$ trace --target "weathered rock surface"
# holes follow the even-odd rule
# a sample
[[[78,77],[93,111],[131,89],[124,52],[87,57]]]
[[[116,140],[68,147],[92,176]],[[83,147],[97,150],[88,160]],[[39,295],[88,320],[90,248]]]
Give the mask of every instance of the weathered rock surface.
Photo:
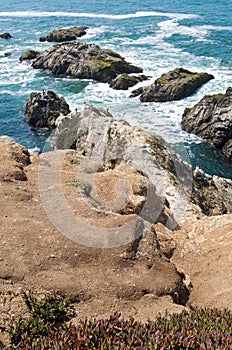
[[[26,181],[27,177],[23,168],[31,163],[29,151],[24,147],[12,141],[13,140],[6,136],[2,136],[0,139],[0,160],[4,166],[0,167],[0,181],[11,182],[16,180],[21,181]]]
[[[135,127],[132,127],[125,122],[115,120],[110,113],[99,107],[86,105],[83,113],[76,115],[72,114],[70,130],[76,122],[76,149],[80,151],[84,154],[87,163],[86,167],[91,168],[93,174],[100,171],[113,170],[118,165],[125,163],[141,172],[144,176],[148,178],[148,187],[145,202],[139,215],[149,222],[153,223],[158,220],[165,224],[172,229],[178,226],[177,217],[182,216],[183,212],[181,205],[176,205],[180,198],[180,193],[178,189],[179,180],[178,175],[185,174],[186,188],[187,193],[191,185],[191,170],[188,165],[180,161],[177,155],[169,149],[165,142],[157,135]],[[63,149],[61,140],[64,140],[68,132],[68,119],[65,117],[64,133],[62,129],[62,121],[55,133],[55,149],[59,148]],[[183,207],[188,208],[188,194],[181,195]],[[169,213],[164,211],[164,205],[170,206]],[[123,192],[128,192],[128,198],[133,194],[124,188]],[[87,182],[87,175],[83,175],[83,176]],[[182,184],[180,184],[181,191],[182,193]],[[73,145],[73,137],[71,141]]]
[[[179,100],[192,95],[204,84],[210,80],[214,78],[213,75],[206,73],[194,73],[182,68],[177,68],[163,75],[159,78],[155,80],[155,83],[149,86],[144,88],[140,88],[132,92],[131,97],[135,97],[139,95],[141,102],[164,102],[168,101]]]
[[[89,28],[85,26],[77,26],[79,27],[74,26],[74,27],[60,29],[56,29],[50,32],[47,36],[43,37],[39,37],[41,38],[39,40],[42,42],[46,41],[51,42],[63,42],[75,40],[80,37],[81,37],[86,34],[86,30]]]
[[[64,149],[68,144],[66,139],[70,123],[71,136],[70,145],[76,144],[76,148],[84,154],[87,160],[86,168],[90,168],[92,174],[103,171],[116,169],[118,165],[125,163],[140,171],[149,181],[144,203],[139,213],[140,217],[151,223],[160,222],[170,228],[176,228],[188,211],[197,209],[191,203],[195,204],[204,214],[209,215],[231,212],[231,198],[232,182],[215,177],[211,178],[206,175],[207,181],[203,180],[196,175],[192,176],[191,168],[186,163],[182,162],[176,154],[170,150],[164,140],[155,134],[130,125],[125,122],[116,120],[109,113],[98,107],[86,105],[84,112],[75,114],[64,118],[64,129],[61,120],[55,134],[54,142],[55,148]],[[87,182],[88,175],[82,175]],[[213,195],[216,189],[218,195]],[[64,141],[65,147],[61,146]],[[128,191],[129,196],[133,194]]]
[[[148,77],[144,75],[134,76],[129,75],[125,73],[123,73],[110,83],[110,87],[117,90],[127,90],[128,88],[133,86],[137,84],[137,83],[148,79]]]
[[[59,97],[57,94],[52,91],[44,91],[42,92],[32,92],[26,105],[25,114],[28,116],[26,121],[33,127],[46,128],[50,129],[55,128],[55,123],[56,119],[60,116],[60,114],[66,115],[70,113],[69,106],[63,96]]]
[[[160,311],[160,307],[177,310],[182,309],[189,297],[189,292],[184,283],[184,275],[179,273],[176,267],[163,253],[155,228],[141,232],[141,236],[126,244],[106,249],[88,246],[88,229],[84,232],[86,239],[86,245],[81,245],[67,237],[72,222],[70,219],[62,223],[68,232],[62,232],[57,225],[59,218],[65,210],[63,203],[67,203],[74,215],[87,225],[86,229],[93,227],[96,234],[99,226],[109,232],[111,228],[125,224],[126,220],[131,221],[133,217],[130,213],[130,207],[128,213],[117,213],[98,211],[89,206],[82,194],[80,186],[69,185],[78,173],[82,158],[79,152],[73,150],[68,152],[58,151],[50,152],[37,156],[31,157],[31,165],[25,157],[24,148],[8,139],[1,151],[0,174],[3,167],[5,172],[9,172],[8,160],[12,160],[12,155],[8,152],[9,146],[18,150],[17,158],[22,160],[28,180],[23,182],[7,182],[0,176],[1,238],[2,242],[0,266],[0,294],[2,299],[0,323],[1,328],[8,327],[14,311],[15,318],[22,310],[22,303],[18,291],[28,289],[35,291],[40,291],[58,290],[73,298],[79,305],[78,316],[94,312],[100,316],[102,306],[105,312],[119,311],[124,310],[124,315],[129,315],[131,310],[139,308],[146,319],[155,313]],[[134,196],[142,196],[146,188],[147,180],[144,176],[127,165],[122,165],[115,169],[100,173],[96,181],[96,190],[103,199],[108,199],[114,188],[116,177],[123,180],[124,176],[131,183]],[[48,209],[43,200],[48,191],[54,216],[49,219],[46,213]],[[60,187],[62,190],[63,202],[53,201]],[[62,154],[62,164],[61,169],[56,161]],[[76,226],[76,237],[80,234],[81,226]],[[41,171],[49,176],[41,179]],[[147,304],[147,311],[143,309]],[[52,187],[50,181],[52,174]],[[131,314],[137,314],[137,310]]]
[[[212,176],[204,173],[204,171],[200,169],[196,169],[193,174],[193,191],[191,197],[192,201],[200,207],[205,215],[217,215],[224,214],[232,212],[232,180],[221,178],[216,176]]]
[[[191,108],[186,108],[182,117],[181,125],[184,130],[190,133],[192,133],[209,141],[213,145],[221,150],[223,154],[229,158],[232,162],[232,89],[231,87],[227,89],[226,94],[219,94],[210,96],[206,96],[199,102]]]
[[[11,39],[12,37],[10,33],[7,32],[3,32],[5,33],[0,34],[0,38],[3,39]]]
[[[31,60],[36,58],[40,53],[40,52],[33,50],[28,50],[24,52],[21,56],[19,60],[20,60],[20,62],[24,61],[25,60]]]
[[[64,76],[72,78],[85,79],[92,79],[103,82],[111,82],[118,75],[124,73],[141,73],[142,69],[126,62],[119,54],[107,49],[101,49],[99,46],[92,44],[72,43],[68,43],[58,44],[51,47],[37,57],[32,64],[33,68],[37,69],[50,70],[55,76]]]

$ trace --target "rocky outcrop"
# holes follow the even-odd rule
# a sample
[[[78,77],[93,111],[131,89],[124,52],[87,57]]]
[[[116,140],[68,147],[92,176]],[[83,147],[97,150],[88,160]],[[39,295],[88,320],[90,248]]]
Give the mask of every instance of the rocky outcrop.
[[[110,87],[117,90],[127,90],[128,88],[133,86],[137,84],[137,83],[148,79],[148,77],[144,75],[134,76],[129,75],[125,73],[123,73],[110,83]]]
[[[216,176],[212,176],[204,173],[203,169],[196,169],[193,174],[193,190],[191,196],[191,200],[201,208],[202,212],[206,215],[217,215],[224,214],[232,212],[232,180],[221,178]]]
[[[20,63],[21,62],[25,60],[31,60],[36,58],[40,53],[40,52],[32,50],[28,50],[26,51],[21,55],[19,61],[20,59]]]
[[[86,34],[86,30],[89,28],[85,26],[79,26],[77,27],[75,26],[70,28],[56,29],[52,31],[46,36],[45,37],[41,37],[38,39],[42,42],[46,41],[51,42],[63,42],[75,40],[80,37],[81,37]]]
[[[64,149],[67,145],[68,125],[70,121],[70,130],[75,130],[70,141],[70,145],[76,143],[76,149],[84,154],[86,163],[83,167],[88,169],[89,174],[95,174],[104,171],[118,171],[117,167],[123,164],[127,164],[143,174],[148,180],[144,202],[137,213],[142,219],[151,223],[159,222],[172,229],[178,226],[182,219],[192,210],[198,210],[207,215],[212,215],[231,211],[231,191],[232,185],[230,181],[226,181],[213,179],[211,187],[196,176],[193,178],[190,166],[182,161],[167,145],[158,135],[129,125],[125,122],[116,120],[109,113],[98,107],[86,105],[84,112],[75,114],[64,118],[64,129],[61,121],[56,131],[54,141],[55,148]],[[123,187],[122,193],[128,192],[128,198],[134,195],[129,189]],[[217,192],[216,203],[212,199],[215,188]],[[84,182],[89,179],[85,172],[82,174]],[[113,207],[111,202],[108,210]],[[94,195],[91,200],[95,203]],[[61,146],[64,141],[65,147]],[[209,198],[204,200],[204,196]]]
[[[154,84],[144,88],[140,88],[132,92],[131,97],[135,97],[139,95],[141,102],[164,102],[168,101],[179,100],[192,95],[204,84],[210,80],[214,78],[213,75],[206,73],[194,73],[182,68],[177,68],[167,73],[162,74],[160,78],[156,79]]]
[[[103,82],[111,82],[118,75],[124,73],[141,73],[143,69],[132,65],[125,61],[119,54],[107,49],[102,49],[98,46],[93,44],[69,43],[58,44],[51,47],[37,57],[32,64],[33,68],[37,69],[50,70],[54,75],[72,78],[85,79],[92,79]]]
[[[34,127],[47,128],[51,129],[55,127],[55,123],[56,119],[60,116],[60,114],[66,115],[70,113],[69,105],[65,101],[64,97],[60,97],[52,91],[46,91],[41,92],[32,92],[26,105],[25,113],[27,116],[27,120],[28,124]]]
[[[188,180],[191,187],[191,169],[185,163],[181,162],[178,156],[168,148],[167,144],[157,135],[135,127],[132,127],[125,122],[115,120],[110,113],[99,107],[85,105],[85,110],[81,114],[73,115],[72,122],[69,129],[73,129],[76,120],[76,149],[80,151],[85,155],[85,159],[87,163],[86,168],[90,168],[90,174],[117,169],[120,164],[127,164],[143,174],[148,179],[147,192],[144,203],[139,214],[144,219],[152,223],[158,221],[164,223],[170,228],[174,228],[178,225],[177,220],[183,215],[183,210],[176,202],[180,196],[179,190],[188,192]],[[68,133],[68,120],[66,116],[64,120],[64,131],[61,123],[55,133],[55,149],[62,148],[62,142]],[[188,204],[188,194],[183,194],[182,199],[183,207],[187,208]],[[187,180],[185,179],[187,186],[183,185],[180,174],[185,174]],[[134,194],[127,188],[122,191],[128,194],[128,198]],[[88,176],[83,173],[84,181],[87,181]]]
[[[0,160],[3,165],[0,169],[0,181],[9,182],[16,181],[14,180],[21,181],[26,181],[27,179],[26,172],[25,174],[24,168],[31,163],[29,151],[24,147],[19,144],[15,143],[12,139],[6,136],[2,136],[0,139]]]
[[[206,96],[199,102],[191,108],[186,108],[182,117],[181,125],[184,130],[190,133],[192,133],[200,137],[209,141],[213,145],[217,148],[221,150],[223,154],[229,158],[232,162],[232,91],[231,87],[227,89],[226,94],[221,94]]]
[[[0,39],[11,39],[12,37],[10,33],[6,32],[5,32],[1,34],[0,35]]]

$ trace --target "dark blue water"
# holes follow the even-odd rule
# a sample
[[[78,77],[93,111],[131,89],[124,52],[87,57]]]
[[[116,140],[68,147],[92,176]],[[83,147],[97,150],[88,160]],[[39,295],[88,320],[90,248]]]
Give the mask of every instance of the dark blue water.
[[[228,0],[202,1],[158,1],[144,0],[143,2],[132,0],[128,2],[120,0],[116,1],[58,1],[49,2],[44,0],[38,2],[9,0],[1,0],[0,15],[0,33],[7,31],[14,36],[10,41],[0,40],[0,135],[8,135],[17,141],[32,149],[42,149],[48,134],[31,129],[26,123],[24,112],[26,102],[31,92],[49,89],[63,95],[72,108],[83,109],[84,102],[101,105],[109,109],[116,118],[123,118],[132,124],[157,132],[165,138],[175,150],[195,166],[199,166],[209,173],[232,178],[232,165],[205,142],[182,131],[180,125],[181,118],[184,108],[193,106],[206,94],[224,92],[232,83],[232,2]],[[115,50],[121,54],[129,61],[144,68],[144,73],[155,78],[171,69],[181,66],[194,71],[205,71],[214,75],[215,79],[206,84],[193,96],[181,101],[162,104],[158,103],[142,104],[136,99],[129,99],[130,91],[116,91],[109,88],[107,84],[93,82],[53,78],[51,74],[33,70],[28,64],[19,64],[19,58],[24,51],[30,48],[42,51],[48,47],[50,43],[40,43],[39,38],[55,28],[68,27],[75,25],[86,25],[91,28],[81,41],[92,43]],[[5,52],[11,52],[11,56],[4,57]]]

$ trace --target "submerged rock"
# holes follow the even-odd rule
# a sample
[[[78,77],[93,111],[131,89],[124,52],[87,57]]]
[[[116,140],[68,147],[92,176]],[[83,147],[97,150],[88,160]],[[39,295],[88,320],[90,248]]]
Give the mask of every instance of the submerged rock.
[[[12,37],[10,33],[7,32],[3,32],[5,33],[0,34],[0,38],[3,39],[11,39]]]
[[[134,66],[125,61],[125,59],[118,54],[108,49],[103,49],[98,46],[93,44],[72,43],[68,43],[58,44],[51,47],[37,57],[32,64],[33,68],[37,69],[50,70],[55,76],[65,76],[70,78],[87,79],[92,79],[103,82],[111,82],[118,75],[124,73],[142,73],[142,68]]]
[[[74,26],[74,27],[59,29],[55,29],[48,34],[48,35],[44,37],[40,37],[39,41],[40,40],[42,42],[46,41],[51,42],[62,42],[75,40],[80,37],[86,34],[86,30],[89,28],[85,26]]]
[[[69,105],[65,101],[64,97],[60,97],[52,91],[46,91],[41,92],[32,92],[26,105],[25,114],[28,116],[27,119],[28,124],[34,127],[38,127],[43,128],[45,127],[51,129],[55,127],[55,123],[56,119],[60,116],[60,114],[66,115],[70,113]]]
[[[33,50],[28,50],[24,52],[21,56],[19,60],[20,60],[20,62],[24,61],[25,60],[31,60],[36,58],[40,53],[40,52]]]
[[[133,91],[131,97],[135,97],[139,95],[141,102],[164,102],[168,101],[179,100],[192,95],[204,84],[210,80],[214,79],[213,75],[206,73],[194,73],[182,68],[177,68],[167,73],[162,74],[160,78],[156,79],[154,84],[151,84],[150,86]]]
[[[191,108],[186,108],[182,117],[181,125],[183,129],[189,133],[192,133],[200,137],[209,141],[213,145],[217,148],[221,150],[223,154],[232,160],[232,89],[231,87],[227,89],[226,94],[219,94],[208,96],[203,97],[196,105]]]

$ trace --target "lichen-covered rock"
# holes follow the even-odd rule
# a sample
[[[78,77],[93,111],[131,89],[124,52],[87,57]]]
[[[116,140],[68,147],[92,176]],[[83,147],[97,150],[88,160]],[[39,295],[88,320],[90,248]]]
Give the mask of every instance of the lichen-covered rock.
[[[20,60],[20,62],[24,61],[25,60],[31,60],[36,58],[40,53],[40,52],[33,50],[28,50],[24,52],[21,56],[19,60]]]
[[[207,140],[216,147],[220,149],[225,156],[232,160],[232,89],[231,87],[227,89],[226,94],[219,94],[210,96],[206,96],[199,102],[191,108],[186,108],[182,117],[181,125],[184,130],[190,133],[192,133],[202,138]]]
[[[58,95],[52,91],[46,91],[41,92],[32,92],[26,105],[25,114],[28,116],[26,120],[30,126],[36,127],[45,128],[45,127],[50,129],[55,128],[55,124],[56,120],[61,114],[66,115],[70,113],[69,106],[63,97]]]
[[[182,68],[177,68],[167,73],[162,74],[160,78],[156,79],[154,84],[151,84],[150,86],[137,90],[133,91],[131,97],[134,97],[140,95],[141,102],[164,102],[168,101],[179,100],[192,95],[204,84],[210,80],[214,78],[213,75],[206,73],[194,73]]]
[[[12,37],[10,33],[7,32],[3,32],[5,33],[0,34],[0,38],[3,39],[11,39]]]
[[[74,27],[58,29],[55,29],[48,34],[48,35],[44,37],[40,37],[39,41],[40,40],[42,42],[46,41],[51,42],[63,42],[75,40],[80,37],[81,37],[86,34],[86,30],[89,28],[85,26],[74,26]]]
[[[37,69],[50,70],[55,76],[63,76],[71,78],[86,79],[92,79],[103,82],[111,82],[118,75],[124,73],[141,73],[143,69],[132,65],[125,61],[125,59],[118,54],[108,49],[102,49],[98,46],[93,44],[86,44],[71,42],[58,44],[51,47],[37,57],[32,64],[33,68]]]
[[[125,73],[123,73],[110,83],[110,87],[117,90],[127,90],[128,88],[133,86],[137,84],[137,83],[148,79],[148,77],[144,75],[134,76],[129,75]]]

